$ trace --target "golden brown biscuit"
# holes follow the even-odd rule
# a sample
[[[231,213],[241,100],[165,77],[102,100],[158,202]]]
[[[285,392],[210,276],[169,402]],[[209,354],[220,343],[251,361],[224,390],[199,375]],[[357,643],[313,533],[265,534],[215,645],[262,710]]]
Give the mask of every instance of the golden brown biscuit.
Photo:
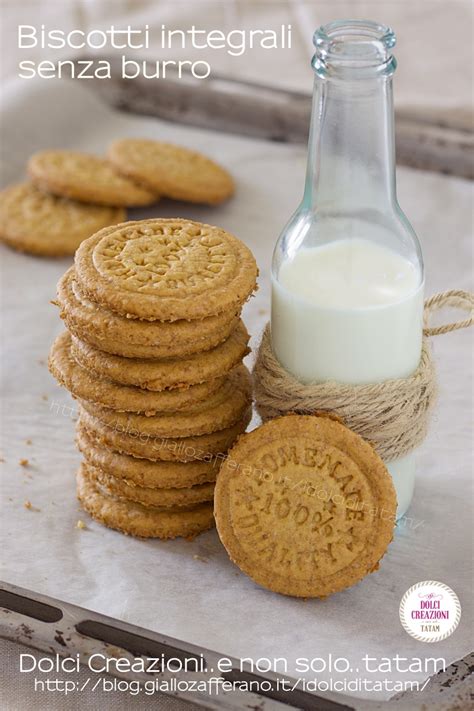
[[[94,484],[99,484],[104,492],[118,498],[136,502],[146,507],[171,508],[187,508],[205,502],[213,501],[214,489],[214,483],[203,483],[191,487],[171,488],[157,488],[137,486],[128,482],[123,478],[114,476],[92,465],[86,460],[88,475]]]
[[[40,190],[30,183],[20,183],[9,187],[0,193],[0,239],[14,249],[40,256],[60,257],[73,254],[80,243],[102,228],[114,224],[123,222],[126,218],[126,212],[123,208],[89,205],[48,194]]]
[[[136,387],[123,385],[99,377],[82,367],[71,354],[71,335],[67,332],[62,332],[53,343],[48,360],[49,370],[62,386],[66,388],[74,397],[104,407],[123,412],[141,413],[146,417],[157,413],[181,411],[200,404],[222,387],[225,381],[224,376],[195,385],[171,390],[151,391]]]
[[[87,462],[113,476],[122,478],[128,483],[140,487],[163,488],[184,488],[215,481],[221,460],[201,461],[180,462],[170,461],[154,461],[118,453],[101,444],[101,443],[79,423],[76,428],[76,443]]]
[[[327,417],[290,415],[270,421],[239,439],[219,472],[215,494],[215,516],[219,535],[230,557],[240,569],[264,587],[283,594],[302,597],[324,597],[354,584],[376,569],[392,538],[395,521],[396,498],[392,480],[385,466],[370,444],[339,422]]]
[[[143,206],[153,204],[158,200],[158,196],[152,192],[119,174],[108,161],[95,155],[69,150],[46,150],[34,154],[28,162],[28,174],[36,186],[45,191],[56,195],[91,204],[124,207]]]
[[[83,408],[107,426],[120,432],[127,433],[132,431],[155,438],[160,437],[168,438],[197,436],[214,432],[230,427],[240,420],[251,403],[251,384],[250,375],[245,366],[241,365],[236,368],[226,377],[223,385],[214,393],[202,401],[181,411],[177,411],[168,413],[164,412],[149,416],[126,412],[121,412],[97,406],[85,401],[80,401]]]
[[[77,496],[84,510],[100,523],[129,535],[146,538],[158,538],[167,539],[179,537],[192,538],[200,533],[214,526],[212,504],[204,503],[192,507],[177,509],[167,509],[146,507],[134,502],[126,501],[110,495],[98,483],[94,483],[88,473],[86,465],[82,464],[77,473]]]
[[[241,320],[226,341],[210,350],[179,359],[131,359],[105,353],[73,337],[70,352],[77,362],[97,377],[110,379],[116,382],[156,391],[168,388],[183,388],[207,381],[210,394],[212,382],[218,379],[220,384],[223,377],[239,363],[249,352],[247,345],[250,336]],[[112,409],[127,409],[132,411],[132,407]],[[218,386],[214,385],[211,390],[216,390]]]
[[[91,300],[123,315],[144,319],[168,321],[202,319],[227,311],[235,313],[256,288],[257,267],[252,253],[241,241],[221,228],[181,219],[152,219],[125,223],[113,229],[103,230],[81,244],[75,255],[75,274],[81,290]]]
[[[160,195],[179,200],[208,204],[218,204],[229,198],[235,191],[234,181],[227,171],[200,153],[176,145],[145,139],[121,139],[112,143],[108,151],[108,158],[120,173],[139,182]]]
[[[251,419],[251,407],[246,411],[241,420],[231,427],[207,434],[194,437],[162,438],[154,438],[134,430],[123,433],[108,426],[82,408],[80,410],[79,425],[84,427],[100,446],[107,447],[122,454],[156,461],[179,462],[189,462],[197,460],[203,462],[212,462],[221,461],[238,436],[244,431]]]
[[[130,358],[180,358],[213,348],[225,340],[238,325],[240,308],[236,312],[230,311],[203,319],[191,321],[182,319],[174,322],[148,321],[128,318],[102,307],[88,299],[81,292],[74,275],[73,267],[64,274],[58,284],[57,298],[61,317],[70,331],[81,340],[102,351]]]

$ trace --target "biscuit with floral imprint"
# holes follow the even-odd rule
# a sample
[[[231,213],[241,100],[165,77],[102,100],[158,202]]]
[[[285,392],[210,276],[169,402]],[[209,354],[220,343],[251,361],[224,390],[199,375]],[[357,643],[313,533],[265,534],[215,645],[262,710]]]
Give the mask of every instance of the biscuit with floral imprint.
[[[81,244],[75,255],[75,276],[81,290],[90,300],[123,315],[148,320],[172,321],[202,319],[224,312],[235,313],[256,289],[257,267],[251,251],[238,239],[221,228],[178,218],[159,218],[121,224],[114,229],[102,230]]]
[[[117,478],[121,477],[129,484],[139,487],[156,488],[185,488],[215,481],[221,461],[214,458],[210,461],[193,461],[187,462],[165,461],[154,461],[120,453],[112,450],[100,443],[84,426],[79,424],[76,428],[76,444],[88,463]]]
[[[195,353],[209,350],[226,340],[238,325],[240,310],[226,312],[203,319],[190,321],[183,319],[174,322],[150,321],[128,318],[103,307],[84,296],[79,287],[75,278],[74,267],[71,267],[58,282],[56,302],[60,309],[60,316],[64,320],[68,330],[81,340],[104,352],[120,355],[129,358],[183,358]]]
[[[153,538],[170,539],[178,537],[193,538],[200,533],[214,526],[212,504],[206,503],[199,504],[189,508],[169,509],[146,507],[138,503],[124,500],[109,494],[97,482],[93,482],[88,472],[86,465],[82,464],[78,471],[76,479],[77,485],[77,496],[84,510],[96,520],[106,526],[132,536],[143,538]]]
[[[118,173],[108,161],[98,156],[71,150],[45,150],[34,154],[29,160],[27,168],[30,179],[40,189],[55,195],[93,204],[120,207],[130,207],[151,205],[159,200],[157,194]]]
[[[145,416],[151,416],[157,413],[181,411],[199,404],[224,386],[225,376],[187,387],[157,391],[146,390],[138,387],[119,384],[98,376],[83,367],[74,359],[71,348],[71,334],[64,332],[54,340],[48,359],[49,370],[61,385],[67,389],[74,397],[99,406],[123,412],[141,413]]]
[[[241,320],[227,340],[210,350],[179,359],[131,359],[105,353],[76,338],[72,337],[71,350],[72,356],[80,365],[98,378],[106,378],[115,382],[130,386],[135,386],[153,391],[161,391],[167,388],[187,388],[206,383],[209,393],[216,390],[217,386],[212,385],[216,380],[221,383],[223,377],[239,364],[249,352],[248,345],[249,335]],[[115,409],[134,409],[131,407]]]
[[[126,218],[126,211],[122,208],[90,205],[48,194],[40,190],[30,183],[25,182],[10,186],[0,193],[0,241],[17,250],[39,256],[60,257],[73,254],[82,241],[104,227],[123,222]]]
[[[323,416],[288,415],[270,421],[240,438],[231,450],[219,473],[215,494],[215,516],[219,536],[231,559],[240,569],[261,586],[278,593],[301,597],[324,597],[353,585],[377,568],[393,536],[397,502],[392,480],[384,464],[371,445],[339,422]]]
[[[171,438],[154,438],[132,429],[124,431],[109,427],[81,407],[78,425],[84,427],[89,435],[94,438],[99,446],[109,448],[119,453],[154,461],[185,462],[197,461],[215,463],[225,459],[226,454],[239,435],[244,432],[251,419],[252,412],[250,406],[240,420],[232,426],[209,434],[194,436]]]
[[[159,194],[173,199],[213,205],[225,201],[234,193],[235,187],[233,179],[227,171],[209,158],[193,150],[167,143],[146,139],[122,139],[112,142],[107,153],[108,158],[120,173],[141,183]]]
[[[214,493],[214,483],[209,482],[190,487],[174,488],[157,488],[137,486],[128,482],[120,476],[116,477],[92,465],[86,460],[86,465],[89,477],[95,484],[99,484],[104,492],[117,498],[135,502],[147,507],[170,508],[181,508],[212,501]]]
[[[108,427],[123,432],[137,431],[140,435],[165,438],[186,437],[208,434],[230,427],[239,421],[243,417],[251,402],[251,382],[250,375],[245,366],[241,365],[236,368],[226,377],[223,385],[214,393],[201,402],[188,407],[184,410],[167,413],[165,412],[149,416],[126,412],[122,412],[100,407],[84,400],[80,400],[82,407]]]

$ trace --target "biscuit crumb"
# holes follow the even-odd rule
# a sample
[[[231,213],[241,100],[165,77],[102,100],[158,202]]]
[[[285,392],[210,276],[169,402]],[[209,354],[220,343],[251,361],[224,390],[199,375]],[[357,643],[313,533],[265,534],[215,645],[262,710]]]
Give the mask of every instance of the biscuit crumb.
[[[49,397],[48,399],[48,395],[44,394],[42,396],[42,400],[47,401],[48,401]]]
[[[25,500],[24,504],[24,508],[25,508],[32,511],[39,512],[41,511],[41,509],[32,505],[32,504],[29,500]]]
[[[121,649],[115,646],[111,645],[107,645],[107,650],[108,656],[113,657],[118,659],[122,657],[122,653],[123,654]]]
[[[25,442],[28,445],[32,445],[32,440],[30,439],[26,439]]]
[[[193,554],[193,559],[196,560],[200,561],[204,563],[208,563],[209,561],[208,559],[200,555],[195,554],[194,556]]]
[[[38,364],[43,365],[47,364],[46,363],[45,360],[41,358],[42,359],[38,359]]]
[[[25,458],[23,458],[19,460],[19,464],[23,467],[25,467],[29,466],[29,460]]]
[[[86,524],[81,520],[79,519],[76,523],[76,528],[80,529],[82,530],[87,528]]]
[[[6,461],[3,457],[0,457],[0,463],[2,463]]]

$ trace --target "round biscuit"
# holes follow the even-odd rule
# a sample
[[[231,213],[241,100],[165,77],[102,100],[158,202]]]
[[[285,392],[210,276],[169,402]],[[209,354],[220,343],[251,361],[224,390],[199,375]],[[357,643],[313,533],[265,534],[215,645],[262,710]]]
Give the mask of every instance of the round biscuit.
[[[223,202],[233,194],[235,189],[234,182],[229,173],[215,162],[198,152],[179,146],[147,139],[122,139],[111,143],[107,154],[110,161],[121,174],[138,181],[159,194],[173,199],[213,205]]]
[[[123,222],[127,218],[124,208],[90,205],[45,193],[30,183],[25,182],[13,185],[0,192],[0,240],[14,249],[38,256],[57,257],[72,255],[82,241],[104,227]]]
[[[179,508],[193,506],[200,503],[213,501],[214,483],[199,484],[192,487],[172,488],[158,488],[138,486],[130,483],[121,476],[116,477],[105,471],[92,465],[87,460],[86,463],[89,477],[95,484],[99,484],[104,492],[117,498],[135,502],[147,507],[170,508]]]
[[[201,462],[219,462],[225,459],[227,452],[240,434],[244,432],[251,419],[251,409],[250,406],[241,419],[232,426],[222,430],[203,435],[172,438],[154,438],[132,429],[126,432],[109,427],[82,408],[80,408],[79,424],[94,438],[98,445],[109,448],[119,453],[155,461],[180,462],[191,462],[197,460]]]
[[[201,461],[197,460],[188,462],[166,461],[155,461],[119,453],[101,444],[83,425],[79,424],[76,427],[76,444],[87,462],[109,474],[116,477],[121,477],[130,484],[140,487],[163,488],[184,488],[215,481],[220,463],[215,458],[210,461]]]
[[[240,320],[235,329],[225,341],[212,349],[183,358],[153,359],[132,359],[105,353],[76,338],[72,338],[71,353],[79,364],[100,378],[106,378],[115,382],[156,391],[168,388],[182,388],[205,382],[210,383],[227,375],[249,352],[248,345],[249,335],[242,321]]]
[[[211,349],[227,339],[238,323],[240,310],[226,312],[203,319],[190,321],[183,319],[174,322],[150,321],[128,318],[103,307],[87,298],[81,291],[75,277],[74,267],[71,267],[58,282],[57,293],[57,303],[60,309],[60,315],[69,330],[82,341],[88,343],[101,351],[129,358],[181,358]]]
[[[71,150],[46,150],[36,153],[29,159],[27,169],[30,178],[37,187],[52,194],[92,204],[122,207],[144,206],[153,204],[159,199],[156,194],[118,173],[108,161],[98,156]]]
[[[103,378],[88,370],[74,359],[71,349],[71,335],[66,331],[58,335],[51,348],[48,361],[49,369],[58,382],[76,398],[87,401],[98,406],[122,412],[140,413],[148,417],[157,413],[181,411],[197,405],[219,390],[224,385],[224,377],[219,377],[192,386],[158,391],[147,390],[139,387],[124,385]]]
[[[249,297],[255,289],[258,270],[252,253],[241,241],[221,228],[178,218],[158,219],[124,223],[115,229],[102,230],[81,244],[75,255],[75,274],[81,290],[91,300],[123,315],[142,319],[168,321],[202,319],[227,311],[235,312]]]
[[[396,510],[396,496],[391,478],[384,464],[370,444],[336,420],[321,416],[288,415],[270,421],[240,438],[231,450],[218,475],[215,496],[215,516],[219,536],[230,557],[238,567],[261,586],[282,594],[301,597],[324,597],[353,585],[377,568],[393,536]]]
[[[241,419],[251,403],[251,383],[250,374],[244,365],[236,367],[231,373],[226,376],[223,385],[214,393],[200,402],[188,407],[184,410],[147,416],[133,413],[115,411],[108,408],[103,408],[80,399],[83,408],[110,428],[125,433],[133,431],[145,436],[167,438],[198,436],[215,432],[232,426]]]
[[[78,471],[76,479],[77,485],[77,496],[84,510],[91,515],[94,519],[108,527],[136,537],[169,539],[180,537],[191,539],[200,533],[213,527],[214,523],[212,505],[208,503],[204,503],[185,509],[165,509],[146,507],[134,502],[122,500],[112,496],[105,492],[99,484],[93,482],[88,474],[86,465],[82,464]]]

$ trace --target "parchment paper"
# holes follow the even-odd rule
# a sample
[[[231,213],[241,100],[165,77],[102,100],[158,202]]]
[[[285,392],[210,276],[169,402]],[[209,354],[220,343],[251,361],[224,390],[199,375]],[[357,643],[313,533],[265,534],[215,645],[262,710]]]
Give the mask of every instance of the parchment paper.
[[[470,334],[466,331],[436,338],[434,349],[439,370],[440,397],[429,436],[419,452],[416,496],[405,525],[399,528],[379,571],[355,587],[323,601],[294,600],[262,590],[237,570],[228,558],[214,530],[190,542],[139,541],[101,527],[80,510],[75,498],[74,475],[79,459],[73,443],[73,421],[58,409],[64,404],[75,407],[68,393],[58,388],[45,367],[49,346],[62,327],[57,309],[48,302],[54,297],[56,281],[72,260],[42,260],[1,248],[3,342],[2,347],[2,430],[5,462],[1,463],[3,503],[2,519],[4,578],[9,581],[236,657],[286,657],[289,674],[295,675],[295,658],[347,656],[356,674],[361,656],[445,657],[447,664],[469,652],[471,555],[470,538],[472,520],[469,465],[472,376],[469,357]],[[156,215],[184,216],[221,225],[240,236],[253,250],[261,270],[260,291],[245,309],[245,319],[255,343],[269,314],[269,267],[274,242],[302,194],[306,156],[304,149],[206,132],[111,112],[82,85],[51,81],[37,84],[19,81],[8,88],[3,101],[3,182],[22,177],[25,161],[33,150],[49,147],[69,147],[101,152],[110,140],[123,136],[147,136],[178,142],[208,152],[231,170],[237,181],[237,197],[226,205],[213,209],[166,203],[146,212],[131,212],[131,218]],[[472,187],[463,180],[399,169],[399,197],[422,241],[427,271],[427,293],[448,288],[469,288]],[[410,585],[427,578],[442,581],[457,591],[464,613],[457,631],[445,641],[429,646],[410,638],[399,624],[398,609],[401,597]],[[408,675],[379,671],[371,679],[424,679],[431,671]],[[76,529],[78,518],[87,522],[87,530]],[[371,698],[386,698],[389,692],[372,693]],[[21,458],[29,459],[29,467],[18,465]],[[327,680],[332,674],[326,670],[318,678]]]

